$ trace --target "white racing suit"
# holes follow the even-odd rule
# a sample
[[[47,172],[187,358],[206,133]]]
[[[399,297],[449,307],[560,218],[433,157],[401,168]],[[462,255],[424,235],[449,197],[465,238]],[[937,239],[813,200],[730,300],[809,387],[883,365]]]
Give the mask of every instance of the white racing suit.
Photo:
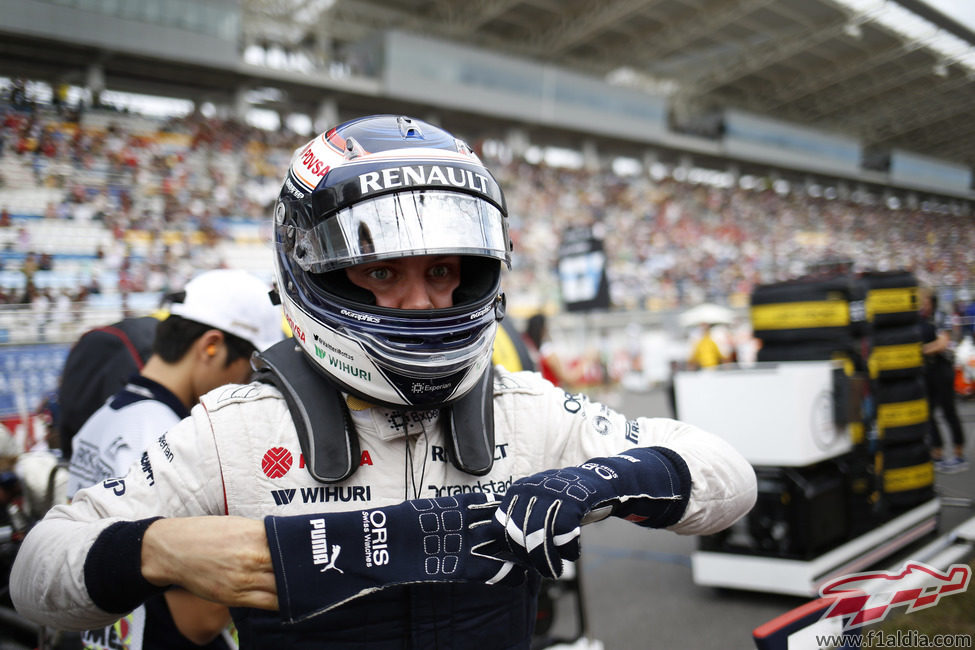
[[[756,495],[755,474],[745,459],[719,437],[670,419],[627,418],[603,405],[564,392],[533,373],[510,373],[498,367],[494,385],[495,459],[489,474],[474,477],[455,468],[448,460],[437,412],[399,412],[348,401],[360,440],[361,455],[358,470],[339,484],[321,484],[307,472],[287,405],[275,387],[261,384],[223,386],[204,396],[188,417],[149,446],[148,454],[124,476],[78,492],[72,505],[57,507],[31,531],[21,548],[10,582],[15,607],[28,619],[61,628],[88,629],[113,622],[119,615],[101,609],[128,602],[148,586],[138,572],[141,534],[132,541],[113,540],[110,548],[99,534],[115,522],[161,516],[236,515],[258,519],[267,516],[367,509],[399,503],[406,499],[444,496],[469,491],[503,492],[519,477],[615,453],[631,447],[664,446],[677,452],[689,468],[692,486],[684,515],[670,529],[682,534],[708,534],[724,529],[751,509]],[[242,647],[428,648],[435,647],[527,648],[534,621],[536,579],[516,588],[467,583],[416,584],[381,590],[298,625],[280,626],[272,612],[234,611]],[[85,572],[86,562],[105,567],[107,554],[119,571]]]

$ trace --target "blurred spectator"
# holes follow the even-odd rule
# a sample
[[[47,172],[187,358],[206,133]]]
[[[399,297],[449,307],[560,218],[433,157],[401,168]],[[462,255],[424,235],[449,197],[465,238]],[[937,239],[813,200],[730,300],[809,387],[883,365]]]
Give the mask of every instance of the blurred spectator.
[[[965,309],[962,316],[961,328],[962,338],[968,337],[974,339],[975,339],[975,300],[971,300]]]
[[[39,289],[31,283],[28,290],[29,303],[33,314],[33,324],[37,333],[38,340],[43,341],[47,341],[47,327],[51,318],[53,302],[51,298],[49,289]]]
[[[931,455],[937,470],[947,472],[963,471],[968,465],[964,452],[965,436],[955,403],[953,352],[950,329],[944,314],[938,311],[938,297],[932,290],[923,290],[920,307],[925,379],[930,410]],[[949,427],[954,454],[952,458],[945,458],[944,441],[936,417],[937,410],[941,412]]]
[[[713,368],[729,361],[728,357],[723,353],[713,334],[713,324],[701,324],[699,336],[687,361],[688,369],[695,370]]]
[[[28,107],[28,101],[26,93],[26,81],[22,78],[16,78],[13,81],[10,93],[10,102],[13,107],[17,109],[24,109]]]
[[[32,284],[36,273],[39,269],[39,264],[37,255],[32,250],[25,255],[21,268],[21,271],[25,278],[25,282],[28,284]]]
[[[538,312],[528,319],[524,333],[523,338],[537,370],[546,379],[555,385],[567,388],[575,383],[564,367],[559,358],[555,353],[553,345],[549,338],[546,315]]]

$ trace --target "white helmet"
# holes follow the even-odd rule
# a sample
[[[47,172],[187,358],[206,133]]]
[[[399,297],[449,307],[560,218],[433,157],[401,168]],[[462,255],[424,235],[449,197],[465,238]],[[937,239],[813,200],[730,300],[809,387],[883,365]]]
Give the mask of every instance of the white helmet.
[[[320,135],[296,151],[274,211],[276,275],[286,317],[301,348],[318,369],[342,389],[370,401],[393,408],[428,409],[451,404],[468,393],[489,370],[496,325],[504,316],[504,297],[500,287],[501,264],[511,265],[505,200],[496,180],[467,145],[437,126],[406,117],[383,115],[351,120]],[[344,268],[375,260],[433,255],[461,255],[461,281],[451,307],[431,310],[405,310],[378,307],[372,293],[349,282]]]

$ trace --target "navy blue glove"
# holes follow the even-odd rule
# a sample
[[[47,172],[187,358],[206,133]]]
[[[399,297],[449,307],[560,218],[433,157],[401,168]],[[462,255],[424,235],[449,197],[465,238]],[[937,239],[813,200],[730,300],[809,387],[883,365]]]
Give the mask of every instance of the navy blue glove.
[[[502,527],[509,553],[500,556],[514,558],[521,564],[533,567],[544,577],[556,578],[562,575],[563,560],[574,561],[580,556],[579,538],[581,525],[613,515],[623,517],[645,527],[662,528],[678,522],[685,510],[691,486],[689,471],[682,458],[675,452],[665,448],[633,448],[616,456],[595,458],[578,466],[547,470],[515,481],[507,491],[495,515],[495,528]]]
[[[276,581],[281,618],[288,622],[295,622],[323,613],[357,597],[394,585],[423,582],[464,581],[492,584],[518,584],[525,580],[525,569],[498,557],[501,546],[492,522],[498,502],[492,493],[467,493],[458,496],[408,501],[392,506],[367,510],[281,517],[268,515],[264,520]]]

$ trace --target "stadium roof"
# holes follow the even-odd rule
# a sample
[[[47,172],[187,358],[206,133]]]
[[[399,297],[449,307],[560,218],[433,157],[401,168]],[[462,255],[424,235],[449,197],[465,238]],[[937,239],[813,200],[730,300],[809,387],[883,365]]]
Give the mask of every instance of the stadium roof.
[[[379,30],[396,28],[547,62],[672,94],[678,122],[694,130],[696,120],[719,108],[732,107],[858,137],[868,151],[898,148],[975,167],[975,33],[919,0],[704,0],[372,0],[244,0],[245,37],[297,44],[327,39],[338,45],[355,42]],[[939,48],[946,42],[955,49]]]
[[[975,167],[975,35],[971,29],[930,8],[921,0],[488,0],[207,0],[217,6],[241,7],[242,42],[231,46],[284,44],[290,52],[304,52],[319,62],[383,31],[397,29],[557,65],[619,83],[670,94],[673,126],[699,135],[716,126],[715,112],[730,107],[856,137],[865,147],[865,166],[879,169],[886,154],[896,148]],[[0,17],[0,73],[41,79],[73,77],[95,63],[117,89],[207,100],[208,95],[231,96],[239,88],[281,87],[289,101],[312,106],[321,100],[322,88],[342,99],[345,110],[374,110],[379,85],[372,79],[276,71],[256,65],[217,66],[187,57],[167,61],[71,39],[52,41],[2,29],[5,19]],[[50,0],[55,7],[87,3]]]

